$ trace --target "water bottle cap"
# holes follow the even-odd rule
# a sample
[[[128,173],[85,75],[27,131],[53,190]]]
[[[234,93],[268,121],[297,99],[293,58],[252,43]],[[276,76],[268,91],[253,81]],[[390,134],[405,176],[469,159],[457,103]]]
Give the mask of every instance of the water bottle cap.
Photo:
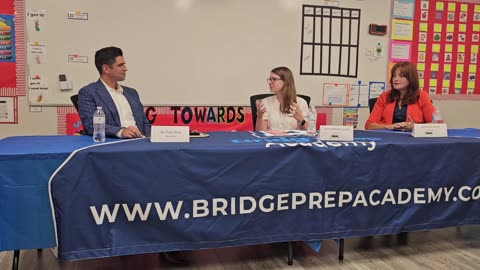
[[[98,110],[102,109],[102,106],[98,106],[96,107],[97,109]]]

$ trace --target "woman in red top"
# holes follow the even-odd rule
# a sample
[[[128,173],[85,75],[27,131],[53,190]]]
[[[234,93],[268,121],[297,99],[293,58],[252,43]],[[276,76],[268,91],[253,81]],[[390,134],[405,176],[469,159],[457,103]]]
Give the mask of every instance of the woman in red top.
[[[373,110],[365,124],[365,129],[369,130],[378,129],[391,129],[411,130],[414,123],[427,123],[432,121],[432,115],[435,109],[429,97],[428,93],[419,89],[419,83],[418,72],[414,64],[407,62],[399,62],[392,67],[390,80],[391,90],[383,93],[379,96]]]

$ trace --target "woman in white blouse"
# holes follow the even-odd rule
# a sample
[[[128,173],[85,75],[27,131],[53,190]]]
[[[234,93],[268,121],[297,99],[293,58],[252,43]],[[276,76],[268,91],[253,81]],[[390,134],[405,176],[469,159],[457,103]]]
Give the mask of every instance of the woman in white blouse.
[[[256,131],[279,130],[307,130],[307,124],[305,120],[308,112],[308,106],[305,100],[296,96],[296,91],[294,79],[292,72],[286,67],[277,67],[271,71],[270,76],[267,80],[270,90],[275,95],[256,101],[257,112]]]

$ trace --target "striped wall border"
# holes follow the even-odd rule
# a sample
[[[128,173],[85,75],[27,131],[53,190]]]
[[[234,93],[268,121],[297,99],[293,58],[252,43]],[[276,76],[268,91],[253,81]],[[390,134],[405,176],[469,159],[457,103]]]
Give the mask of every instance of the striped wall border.
[[[16,96],[26,96],[26,58],[25,35],[25,5],[24,0],[14,0],[14,8],[15,14],[14,18],[16,55]]]
[[[3,97],[13,97],[17,96],[16,89],[17,88],[0,88],[0,96]]]

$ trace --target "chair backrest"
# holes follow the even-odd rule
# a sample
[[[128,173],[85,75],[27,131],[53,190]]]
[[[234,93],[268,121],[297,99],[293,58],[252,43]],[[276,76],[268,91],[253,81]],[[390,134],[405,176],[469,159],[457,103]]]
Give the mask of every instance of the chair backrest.
[[[78,113],[78,94],[77,94],[70,96],[70,99]],[[78,133],[81,135],[86,135],[87,133],[85,129],[83,129]]]
[[[370,98],[368,102],[370,114],[372,112],[374,107],[377,100],[377,98]]]
[[[310,106],[311,97],[310,96],[298,94],[297,96],[302,98],[306,101],[308,106]]]
[[[70,99],[78,113],[78,94],[74,94],[76,95],[72,95],[70,98]]]
[[[270,96],[274,95],[275,94],[268,93],[266,94],[262,94],[252,95],[250,98],[250,103],[252,115],[253,125],[253,130],[255,131],[256,122],[257,118],[256,100],[263,99]],[[310,96],[298,94],[297,97],[301,97],[302,98],[306,101],[308,106],[310,105],[311,98]]]

